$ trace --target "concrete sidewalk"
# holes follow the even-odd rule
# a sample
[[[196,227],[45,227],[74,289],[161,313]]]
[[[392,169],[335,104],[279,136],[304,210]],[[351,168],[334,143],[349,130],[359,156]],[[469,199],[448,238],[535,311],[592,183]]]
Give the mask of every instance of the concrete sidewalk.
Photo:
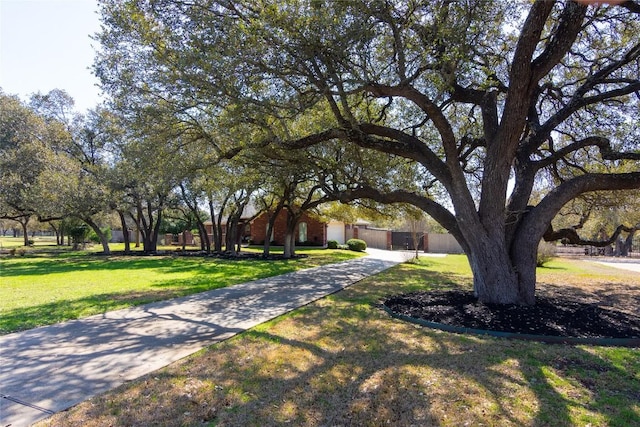
[[[3,336],[0,336],[0,427],[9,425],[16,427],[27,426],[56,412],[64,410],[97,394],[156,370],[212,344],[228,338],[240,332],[342,289],[366,277],[377,273],[404,261],[406,257],[401,253],[369,249],[367,257],[254,281],[181,298],[113,312]]]
[[[622,261],[615,262],[611,261],[612,262],[604,261],[590,261],[596,263],[610,267],[627,270],[638,272],[640,272],[640,262],[626,261],[622,262]]]

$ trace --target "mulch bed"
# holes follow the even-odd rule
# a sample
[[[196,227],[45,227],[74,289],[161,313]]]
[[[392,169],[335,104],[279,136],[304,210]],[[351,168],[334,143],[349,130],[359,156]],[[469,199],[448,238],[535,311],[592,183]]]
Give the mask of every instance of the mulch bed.
[[[423,291],[389,297],[383,304],[394,313],[456,327],[537,335],[584,338],[640,338],[640,316],[636,304],[634,312],[617,310],[612,307],[603,306],[584,296],[554,293],[538,293],[535,306],[484,304],[478,302],[472,292],[463,290],[448,290],[444,291]]]

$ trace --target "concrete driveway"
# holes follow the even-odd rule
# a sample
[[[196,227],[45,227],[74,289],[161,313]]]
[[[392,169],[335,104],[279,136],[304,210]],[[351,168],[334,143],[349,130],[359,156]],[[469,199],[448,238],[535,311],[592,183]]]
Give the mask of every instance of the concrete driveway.
[[[398,253],[369,249],[367,257],[263,279],[172,300],[160,302],[11,334],[0,336],[0,426],[22,427],[27,426],[56,412],[64,410],[97,394],[156,370],[212,344],[323,297],[404,261],[404,256]]]

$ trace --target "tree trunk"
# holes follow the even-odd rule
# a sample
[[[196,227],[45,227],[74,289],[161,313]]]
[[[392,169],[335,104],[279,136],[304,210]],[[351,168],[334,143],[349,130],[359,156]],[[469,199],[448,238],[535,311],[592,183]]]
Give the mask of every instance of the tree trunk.
[[[124,245],[124,250],[125,254],[129,254],[130,252],[130,237],[125,215],[122,211],[118,210],[118,214],[120,218],[123,235]]]
[[[295,254],[295,228],[297,224],[298,217],[294,215],[289,211],[287,211],[287,218],[285,235],[284,248],[284,259],[292,258]]]
[[[206,227],[202,221],[198,219],[197,224],[198,228],[201,238],[200,237],[200,242],[201,250],[206,252],[208,255],[211,251],[211,243],[209,237],[207,233]]]
[[[53,224],[52,222],[49,222],[50,227],[52,228],[55,234],[56,238],[56,244],[57,246],[61,246],[60,234],[60,230],[63,227],[60,227],[60,229]]]
[[[236,253],[236,247],[238,228],[238,219],[233,215],[228,217],[227,222],[226,234],[225,243],[225,251],[230,252]]]
[[[111,254],[108,241],[106,235],[94,221],[90,218],[86,218],[82,220],[91,227],[96,234],[100,240],[102,245],[104,254],[107,255]]]
[[[244,233],[245,225],[244,223],[240,223],[237,225],[236,242],[236,253],[240,253],[242,248],[242,241],[244,237]]]
[[[630,252],[631,252],[633,240],[635,233],[637,230],[637,228],[633,228],[631,232],[629,232],[622,246],[621,256],[628,257]]]
[[[138,211],[137,220],[136,218],[132,216],[133,219],[136,226],[135,244],[135,248],[139,248],[140,246],[140,238],[142,233],[141,222],[141,211],[139,208]]]
[[[283,206],[279,204],[269,217],[268,223],[265,232],[265,236],[263,254],[264,257],[268,257],[270,253],[271,238],[277,217],[281,211]]]
[[[215,210],[211,196],[209,194],[208,200],[208,204],[210,216],[212,224],[212,238],[210,244],[213,245],[213,250],[216,252],[220,252],[220,247],[219,243],[218,234],[217,215],[215,214]]]
[[[142,235],[143,243],[143,249],[144,253],[155,253],[157,250],[157,243],[160,227],[162,220],[163,203],[160,201],[156,210],[157,212],[157,216],[154,220],[153,213],[154,209],[152,208],[151,203],[147,202],[146,209],[148,215],[145,216],[141,202],[136,206],[137,218],[131,215],[132,219],[136,222],[137,228]]]
[[[213,203],[213,199],[210,194],[208,203],[212,224],[212,238],[213,250],[218,253],[222,251],[222,218],[224,207],[226,204],[226,198],[225,200],[220,208],[219,212],[216,215],[215,209]]]
[[[23,233],[23,238],[24,246],[29,246],[28,225],[30,219],[28,216],[26,219],[22,218],[18,221],[22,227]]]
[[[213,229],[214,251],[216,252],[221,252],[222,250],[222,229],[221,222],[219,221],[213,225]]]
[[[160,227],[162,219],[162,208],[161,205],[158,209],[157,217],[151,233],[151,238],[149,244],[149,248],[148,252],[155,253],[157,250],[157,246],[159,234]],[[146,247],[145,250],[146,252]]]
[[[504,238],[496,238],[492,239],[486,234],[479,232],[467,239],[468,248],[467,255],[473,273],[474,291],[480,302],[485,303],[531,305],[535,304],[536,262],[537,244],[517,245],[511,253],[507,250]]]
[[[265,237],[263,247],[263,257],[267,257],[270,255],[271,237],[272,234],[275,221],[275,216],[272,217],[274,218],[270,218],[267,225],[265,232]]]

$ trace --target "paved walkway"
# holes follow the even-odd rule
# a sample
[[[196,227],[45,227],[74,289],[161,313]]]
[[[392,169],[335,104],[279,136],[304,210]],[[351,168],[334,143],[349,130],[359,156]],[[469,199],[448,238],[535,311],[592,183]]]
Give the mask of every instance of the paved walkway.
[[[615,262],[595,261],[591,261],[593,262],[615,268],[628,270],[638,272],[640,272],[640,262]]]
[[[0,427],[10,425],[16,427],[27,426],[56,412],[66,409],[95,395],[165,366],[199,350],[280,315],[342,289],[362,279],[391,267],[405,260],[406,256],[401,253],[369,249],[369,256],[336,264],[305,270],[176,299],[118,311],[7,335],[0,337]]]

